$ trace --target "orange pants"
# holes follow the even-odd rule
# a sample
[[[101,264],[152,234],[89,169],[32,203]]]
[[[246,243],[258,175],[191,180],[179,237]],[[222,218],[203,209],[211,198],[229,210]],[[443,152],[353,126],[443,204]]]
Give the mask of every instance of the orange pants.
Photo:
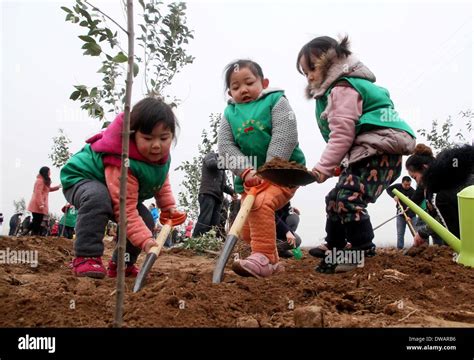
[[[276,246],[276,236],[275,211],[283,207],[294,195],[297,188],[292,188],[282,187],[272,184],[267,188],[257,194],[254,203],[246,221],[241,231],[241,236],[243,240],[250,244],[252,253],[263,253],[273,265],[278,262],[279,258]],[[242,203],[246,196],[242,195]]]

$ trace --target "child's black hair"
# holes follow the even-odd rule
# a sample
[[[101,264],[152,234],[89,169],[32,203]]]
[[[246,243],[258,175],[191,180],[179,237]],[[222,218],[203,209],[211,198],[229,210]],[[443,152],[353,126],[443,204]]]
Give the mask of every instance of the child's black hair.
[[[402,178],[402,182],[411,182],[411,180],[412,180],[410,176],[405,176]]]
[[[319,58],[333,48],[338,58],[345,57],[351,55],[351,51],[349,49],[349,39],[347,35],[339,42],[331,37],[326,36],[318,37],[305,44],[302,48],[298,54],[297,59],[296,66],[299,73],[304,74],[301,68],[300,61],[303,56],[304,56],[307,66],[310,70],[313,66],[313,65],[309,56],[313,55],[317,58]]]
[[[39,173],[42,177],[44,181],[44,183],[48,186],[50,186],[51,182],[49,175],[50,168],[45,166],[43,166],[39,171]]]
[[[138,102],[133,108],[130,115],[130,129],[133,135],[137,130],[145,134],[151,134],[155,126],[160,123],[170,130],[174,138],[176,138],[176,131],[179,126],[178,122],[170,106],[161,99],[152,97],[148,97]]]
[[[410,156],[407,160],[405,165],[407,170],[419,172],[423,174],[426,169],[425,164],[428,168],[435,159],[432,152],[431,148],[423,144],[417,144],[414,151],[414,154]]]
[[[229,63],[226,67],[224,71],[225,75],[225,90],[229,90],[230,86],[231,77],[233,72],[238,71],[237,69],[248,68],[252,73],[252,74],[258,78],[264,79],[264,75],[261,66],[257,63],[251,60],[241,59]]]

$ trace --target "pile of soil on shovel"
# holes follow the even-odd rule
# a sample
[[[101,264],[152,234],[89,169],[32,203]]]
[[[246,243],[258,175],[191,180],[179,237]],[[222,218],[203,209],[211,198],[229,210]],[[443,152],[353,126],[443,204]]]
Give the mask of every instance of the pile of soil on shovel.
[[[307,168],[303,165],[299,164],[294,161],[288,161],[281,158],[276,157],[271,160],[260,167],[259,167],[257,172],[259,173],[269,169],[296,169],[304,171],[309,172]]]
[[[474,269],[463,267],[453,261],[453,252],[447,247],[420,247],[404,253],[394,249],[379,249],[377,256],[365,259],[365,265],[350,272],[334,274],[321,274],[314,271],[318,261],[306,253],[302,260],[282,260],[287,271],[266,279],[240,278],[227,268],[222,284],[212,284],[211,279],[216,258],[210,255],[199,256],[187,250],[173,249],[163,252],[154,266],[144,289],[138,293],[132,293],[134,279],[126,279],[124,322],[126,327],[368,327],[474,327]],[[72,241],[62,238],[34,237],[17,238],[2,237],[3,263],[0,267],[0,327],[110,327],[113,319],[115,299],[115,280],[108,278],[100,280],[74,277],[68,265],[72,258]],[[7,248],[11,256],[12,251],[38,251],[38,266],[34,267],[4,259]],[[105,239],[106,251],[104,263],[109,259],[114,243]],[[238,254],[249,250],[239,244]]]

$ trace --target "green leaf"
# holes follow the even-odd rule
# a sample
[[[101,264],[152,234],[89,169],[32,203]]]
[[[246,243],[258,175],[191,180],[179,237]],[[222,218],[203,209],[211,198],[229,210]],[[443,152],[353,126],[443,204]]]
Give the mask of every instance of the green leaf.
[[[96,97],[97,95],[97,87],[95,87],[91,89],[90,94],[91,97]]]
[[[68,13],[72,13],[72,11],[68,8],[63,6],[59,8],[63,9],[62,10]]]
[[[80,91],[75,91],[70,95],[70,99],[74,101],[78,99],[81,93]]]
[[[95,41],[92,37],[88,36],[80,35],[82,36],[78,36],[80,39],[86,42],[91,43],[95,43]]]
[[[82,48],[85,49],[87,49],[88,50],[84,52],[85,55],[98,56],[101,54],[102,50],[100,46],[96,43],[85,43]]]
[[[135,62],[133,65],[133,76],[136,77],[139,71],[139,67]]]
[[[126,62],[128,61],[128,57],[124,54],[122,53],[124,52],[120,52],[111,60],[117,63],[121,63]]]
[[[96,72],[99,73],[106,73],[108,69],[109,68],[105,65],[104,65]]]

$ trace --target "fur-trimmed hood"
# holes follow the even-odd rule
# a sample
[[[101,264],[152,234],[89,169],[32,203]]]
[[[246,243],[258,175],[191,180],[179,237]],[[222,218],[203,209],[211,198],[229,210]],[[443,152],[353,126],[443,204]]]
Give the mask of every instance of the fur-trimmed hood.
[[[360,61],[353,55],[347,56],[349,57],[338,58],[334,49],[332,49],[320,57],[315,65],[322,71],[323,81],[319,84],[308,85],[306,91],[308,98],[316,98],[321,97],[336,80],[342,77],[347,76],[361,78],[374,82],[376,81],[375,75]]]

